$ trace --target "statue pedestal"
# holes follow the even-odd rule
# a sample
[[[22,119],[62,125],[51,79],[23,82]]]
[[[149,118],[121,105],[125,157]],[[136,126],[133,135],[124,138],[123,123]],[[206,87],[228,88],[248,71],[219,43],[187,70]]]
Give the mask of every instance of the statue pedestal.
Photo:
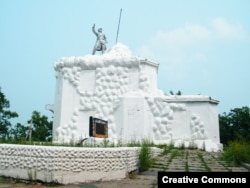
[[[75,142],[91,136],[89,133],[90,130],[89,121],[90,116],[104,120],[108,122],[108,139],[116,142],[120,139],[125,142],[135,140],[150,139],[152,142],[164,144],[186,142],[203,141],[210,140],[220,147],[218,117],[217,106],[219,102],[207,96],[175,96],[166,96],[157,86],[158,79],[157,78],[159,64],[133,56],[128,48],[122,44],[118,43],[106,53],[102,55],[87,55],[83,57],[68,57],[59,59],[55,64],[56,77],[57,81],[54,111],[53,134],[53,140],[56,142]]]

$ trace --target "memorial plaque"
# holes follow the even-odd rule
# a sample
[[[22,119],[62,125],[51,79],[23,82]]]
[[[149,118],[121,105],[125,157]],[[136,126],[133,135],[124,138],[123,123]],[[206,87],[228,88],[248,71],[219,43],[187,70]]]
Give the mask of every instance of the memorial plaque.
[[[107,138],[108,136],[108,121],[107,121],[90,116],[89,127],[89,136],[93,137],[102,138]]]

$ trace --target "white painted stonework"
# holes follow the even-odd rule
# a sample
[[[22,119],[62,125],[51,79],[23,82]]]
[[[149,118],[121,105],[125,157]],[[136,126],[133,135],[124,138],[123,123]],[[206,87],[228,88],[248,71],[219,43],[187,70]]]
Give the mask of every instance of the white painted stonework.
[[[124,179],[128,173],[133,171],[138,170],[138,156],[139,148],[133,147],[98,148],[96,147],[67,147],[45,146],[19,145],[5,144],[0,144],[0,176],[10,177],[14,178],[30,180],[39,180],[45,182],[55,182],[63,184],[73,184],[86,182],[115,180]],[[160,154],[162,150],[158,148],[151,148],[151,152],[154,157]]]
[[[157,87],[158,77],[158,70],[159,64],[132,55],[128,47],[119,42],[103,55],[88,55],[80,57],[62,57],[56,62],[54,66],[56,73],[56,89],[54,106],[50,108],[54,110],[53,135],[53,141],[59,143],[67,143],[73,141],[77,142],[85,138],[89,138],[89,118],[90,116],[102,119],[108,122],[108,139],[115,143],[121,140],[125,142],[133,140],[150,139],[156,144],[168,144],[172,143],[177,146],[194,144],[207,151],[217,151],[223,149],[220,143],[218,115],[217,107],[219,102],[213,99],[209,96],[193,95],[189,96],[185,95],[166,95]]]

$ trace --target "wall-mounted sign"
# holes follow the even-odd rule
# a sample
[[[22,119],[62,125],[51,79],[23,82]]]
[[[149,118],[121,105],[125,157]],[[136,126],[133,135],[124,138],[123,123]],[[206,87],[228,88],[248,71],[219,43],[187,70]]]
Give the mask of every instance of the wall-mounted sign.
[[[107,138],[108,136],[108,121],[107,121],[90,116],[89,123],[89,136],[92,137],[103,138]]]

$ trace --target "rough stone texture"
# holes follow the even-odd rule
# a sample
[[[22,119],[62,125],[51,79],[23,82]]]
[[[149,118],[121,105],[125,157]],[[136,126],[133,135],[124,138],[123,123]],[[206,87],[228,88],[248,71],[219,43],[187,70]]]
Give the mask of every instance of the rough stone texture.
[[[174,143],[175,146],[183,145],[188,148],[191,143],[195,143],[199,149],[205,147],[206,151],[217,151],[222,149],[219,137],[218,111],[217,106],[219,101],[213,99],[209,96],[195,95],[165,95],[164,92],[157,87],[158,81],[157,77],[159,64],[139,57],[133,56],[128,47],[118,42],[106,53],[102,55],[88,55],[77,57],[63,57],[57,60],[54,66],[56,73],[56,91],[54,108],[53,137],[53,142],[65,143],[73,141],[77,142],[90,136],[89,131],[89,118],[90,116],[104,120],[108,122],[108,139],[116,143],[120,138],[125,142],[135,139],[140,140],[147,138],[157,144],[167,144]]]
[[[45,182],[56,182],[65,184],[74,183],[94,181],[100,180],[105,181],[125,178],[127,173],[138,169],[138,154],[139,148],[126,147],[108,148],[93,148],[71,147],[41,146],[20,145],[2,144],[0,146],[0,175],[30,180],[33,179],[38,179]],[[161,150],[153,147],[152,152],[154,156],[159,154]]]

